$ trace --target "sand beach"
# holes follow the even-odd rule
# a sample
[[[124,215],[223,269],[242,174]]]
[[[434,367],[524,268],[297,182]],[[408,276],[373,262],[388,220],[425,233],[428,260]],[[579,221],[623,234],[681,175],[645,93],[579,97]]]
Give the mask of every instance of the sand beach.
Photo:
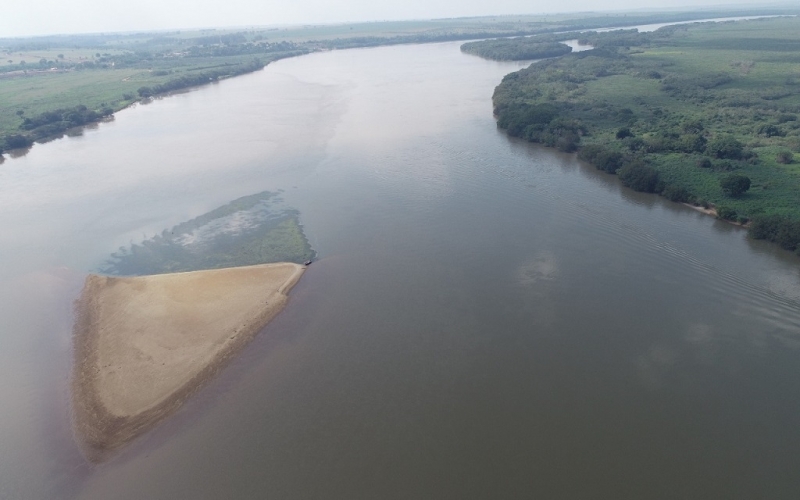
[[[76,358],[73,379],[73,415],[76,434],[88,458],[96,462],[148,430],[176,410],[269,322],[286,305],[288,292],[299,280],[306,267],[292,263],[277,263],[243,267],[135,277],[88,276],[81,296],[76,305],[76,320],[74,332]]]

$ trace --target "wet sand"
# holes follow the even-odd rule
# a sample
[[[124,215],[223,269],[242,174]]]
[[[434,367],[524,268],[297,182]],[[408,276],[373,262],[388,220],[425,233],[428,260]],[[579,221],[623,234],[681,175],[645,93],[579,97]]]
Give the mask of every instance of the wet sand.
[[[80,299],[76,304],[75,342],[76,360],[73,378],[73,405],[76,434],[89,460],[98,461],[149,429],[179,408],[185,400],[208,380],[285,306],[288,292],[300,278],[305,268],[292,262],[234,268],[137,277],[88,276]]]
[[[714,217],[718,217],[718,214],[716,210],[713,206],[707,208],[689,203],[680,203],[683,205],[700,212]]]

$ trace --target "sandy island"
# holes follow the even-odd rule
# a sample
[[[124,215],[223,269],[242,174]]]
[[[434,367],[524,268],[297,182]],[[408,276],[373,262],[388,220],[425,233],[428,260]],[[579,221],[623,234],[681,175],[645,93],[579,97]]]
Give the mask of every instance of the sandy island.
[[[286,305],[288,292],[300,278],[306,267],[291,262],[233,268],[137,277],[88,276],[81,297],[76,304],[75,344],[76,360],[73,378],[73,402],[75,431],[89,459],[100,462],[109,452],[121,447],[179,408],[187,398],[220,369],[228,359],[257,334]]]

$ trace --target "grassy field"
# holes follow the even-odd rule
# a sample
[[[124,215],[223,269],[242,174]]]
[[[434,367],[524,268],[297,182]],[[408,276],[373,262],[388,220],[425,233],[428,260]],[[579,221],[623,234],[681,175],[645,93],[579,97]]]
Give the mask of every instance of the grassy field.
[[[54,108],[54,101],[61,107],[73,107],[83,104],[94,108],[109,105],[118,109],[130,104],[136,99],[125,100],[122,96],[127,93],[136,97],[136,90],[145,82],[150,81],[149,72],[135,69],[122,69],[108,72],[77,72],[44,74],[31,77],[22,77],[5,80],[0,83],[0,129],[14,131],[22,124],[22,118],[15,113],[22,110],[25,115],[41,114]]]
[[[731,207],[745,217],[766,213],[778,213],[800,219],[800,165],[796,160],[788,164],[779,163],[776,156],[783,151],[800,152],[800,135],[796,115],[800,110],[800,87],[792,80],[800,75],[797,65],[800,61],[800,50],[794,54],[769,50],[744,50],[718,43],[745,34],[762,42],[798,38],[800,22],[795,19],[753,24],[752,31],[732,26],[713,27],[707,33],[690,30],[680,45],[686,49],[680,52],[655,50],[645,55],[661,65],[671,65],[670,70],[688,74],[707,72],[731,73],[734,80],[718,88],[720,94],[739,98],[748,105],[731,106],[729,101],[716,107],[712,101],[705,106],[698,106],[692,101],[680,101],[672,109],[680,109],[681,116],[705,121],[708,134],[731,134],[757,155],[757,161],[736,163],[736,171],[752,179],[752,187],[746,194],[736,197],[724,196],[717,178],[727,175],[727,171],[711,172],[697,168],[691,157],[673,154],[656,156],[655,163],[666,180],[684,186],[701,198]],[[776,127],[780,135],[770,136],[758,132],[764,125]],[[691,50],[691,43],[695,43],[698,50]]]

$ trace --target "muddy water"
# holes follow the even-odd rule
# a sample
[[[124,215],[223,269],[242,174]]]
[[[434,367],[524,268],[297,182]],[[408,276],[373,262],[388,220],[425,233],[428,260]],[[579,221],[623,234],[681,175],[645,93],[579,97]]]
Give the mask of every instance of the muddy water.
[[[83,135],[36,147],[23,158],[7,159],[0,170],[0,498],[407,498],[788,497],[800,489],[800,274],[796,257],[748,240],[741,230],[656,197],[633,193],[569,156],[514,141],[496,130],[489,97],[502,76],[522,65],[490,62],[463,54],[451,43],[330,52],[277,62],[263,71],[130,109]],[[289,306],[234,363],[174,417],[104,465],[89,467],[74,446],[69,425],[72,305],[86,273],[101,267],[112,253],[244,195],[279,191],[287,207],[296,209],[319,258],[293,291]]]

